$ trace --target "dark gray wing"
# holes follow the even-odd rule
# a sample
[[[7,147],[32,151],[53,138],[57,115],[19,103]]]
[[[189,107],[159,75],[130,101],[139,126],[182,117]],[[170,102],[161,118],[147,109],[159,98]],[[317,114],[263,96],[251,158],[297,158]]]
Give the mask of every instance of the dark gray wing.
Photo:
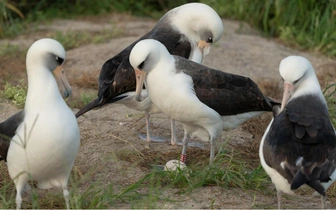
[[[0,161],[3,160],[7,161],[6,158],[7,158],[7,154],[10,143],[10,142],[16,131],[19,125],[23,122],[24,116],[24,110],[21,110],[21,111],[12,116],[5,121],[1,123],[0,124]]]
[[[170,51],[170,54],[175,55],[177,55],[188,59],[190,56],[191,50],[191,46],[189,42],[187,41],[182,41],[184,42],[180,42],[174,47],[176,48],[172,48],[174,49]]]
[[[265,141],[263,150],[266,162],[270,167],[274,168],[291,183],[291,188],[296,189],[305,184],[310,186],[324,196],[324,188],[318,183],[329,181],[331,173],[335,170],[334,160],[336,151],[336,138],[335,134],[326,105],[319,100],[319,98],[313,95],[307,95],[302,97],[292,100],[287,104],[285,109],[276,117],[275,117]],[[302,156],[302,163],[297,166],[297,159]],[[284,170],[279,164],[285,160],[286,162]]]
[[[132,69],[132,68],[129,62],[129,57],[131,50],[133,47],[139,40],[133,43],[118,54],[104,63],[101,69],[98,82],[98,101],[99,99],[101,105],[105,104],[109,97],[114,97],[115,94],[110,90],[111,86],[114,81],[115,74],[119,69],[121,65],[123,69],[124,68],[128,68]]]
[[[177,69],[191,76],[193,80],[195,92],[200,101],[201,101],[208,106],[213,109],[221,115],[233,115],[246,112],[255,111],[272,111],[272,105],[267,97],[264,96],[258,87],[250,78],[224,72],[209,68],[205,66],[180,57],[175,56]]]

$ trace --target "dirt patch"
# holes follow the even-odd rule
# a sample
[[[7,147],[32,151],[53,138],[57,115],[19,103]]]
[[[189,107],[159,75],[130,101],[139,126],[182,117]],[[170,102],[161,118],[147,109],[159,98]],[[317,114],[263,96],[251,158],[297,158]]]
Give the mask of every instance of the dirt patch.
[[[25,56],[16,57],[14,56],[0,56],[0,89],[2,90],[7,81],[10,81],[12,85],[18,85],[22,79],[26,80]]]
[[[150,163],[163,164],[171,159],[178,159],[181,150],[180,146],[171,147],[168,143],[158,144],[152,143],[150,149],[145,149],[145,143],[138,138],[138,132],[145,133],[145,121],[142,113],[127,108],[121,105],[116,104],[93,110],[78,119],[81,132],[81,147],[72,173],[79,175],[91,177],[81,184],[80,188],[84,190],[93,182],[101,182],[103,187],[110,183],[115,183],[116,187],[121,188],[135,182],[149,171]],[[289,48],[273,40],[262,38],[256,31],[245,25],[235,21],[223,20],[225,28],[224,35],[220,41],[213,46],[210,53],[205,60],[204,64],[210,67],[233,73],[251,77],[260,87],[264,93],[276,99],[280,99],[282,93],[281,80],[278,71],[279,62],[288,55],[301,55],[307,57],[314,66],[322,86],[327,82],[335,84],[336,72],[336,61],[316,53],[304,52]],[[67,59],[65,65],[69,81],[73,85],[74,98],[79,98],[81,93],[87,92],[96,93],[98,75],[102,64],[152,28],[157,21],[151,19],[137,18],[126,15],[114,15],[76,20],[58,20],[46,25],[39,26],[37,32],[6,41],[30,46],[35,39],[42,38],[50,31],[57,30],[104,30],[112,25],[122,28],[125,36],[100,44],[91,44],[67,51]],[[276,208],[276,193],[270,182],[268,193],[243,190],[239,188],[224,189],[216,186],[197,188],[191,194],[183,195],[174,194],[174,189],[166,193],[171,193],[172,197],[181,202],[167,203],[162,203],[157,207],[170,209],[185,208]],[[271,114],[266,114],[243,124],[235,130],[223,133],[222,137],[216,142],[218,149],[229,138],[235,146],[246,145],[240,147],[246,154],[246,158],[257,159],[260,139],[271,118]],[[2,88],[5,81],[16,82],[25,77],[25,57],[0,57],[0,87]],[[320,198],[311,196],[311,191],[302,190],[296,197],[284,196],[282,203],[284,208],[320,208]],[[152,134],[170,137],[170,126],[168,117],[163,114],[154,114],[151,119]],[[1,121],[18,111],[15,107],[6,101],[0,101],[0,117]],[[188,156],[192,159],[196,158],[208,159],[209,146],[206,142],[204,149],[188,149]],[[333,195],[328,198],[327,208],[336,208],[336,197]],[[8,177],[5,165],[1,162],[1,168],[0,177]],[[181,140],[183,136],[183,130],[178,123],[177,137]],[[120,204],[120,208],[131,208],[130,204]]]

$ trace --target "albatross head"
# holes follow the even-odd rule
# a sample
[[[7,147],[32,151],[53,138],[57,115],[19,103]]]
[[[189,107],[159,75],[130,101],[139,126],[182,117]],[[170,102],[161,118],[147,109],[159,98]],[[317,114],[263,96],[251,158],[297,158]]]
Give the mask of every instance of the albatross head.
[[[27,53],[27,57],[26,61],[27,67],[27,71],[34,71],[34,69],[42,67],[49,70],[55,77],[59,84],[64,98],[66,98],[70,96],[72,92],[71,86],[69,84],[66,78],[63,68],[63,64],[65,60],[66,54],[64,49],[62,45],[57,41],[53,39],[48,38],[44,38],[37,41],[32,44]]]
[[[135,72],[136,82],[136,93],[135,98],[137,101],[141,101],[141,93],[146,76],[158,63],[161,59],[165,59],[171,57],[171,56],[163,44],[156,40],[152,39],[146,39],[137,43],[133,48],[130,54],[129,60]]]
[[[205,4],[199,3],[189,3],[173,9],[168,12],[162,19],[167,18],[170,20],[171,25],[188,39],[195,47],[195,48],[191,50],[195,51],[189,59],[190,59],[196,62],[201,63],[203,58],[209,53],[211,44],[215,43],[222,37],[224,30],[223,22],[217,13],[212,8]],[[197,56],[200,52],[201,57]]]
[[[310,62],[306,58],[299,56],[289,56],[282,60],[279,67],[279,71],[282,78],[284,82],[284,92],[282,101],[281,110],[282,111],[289,100],[291,98],[310,93],[317,92],[321,92],[319,84],[314,70]]]

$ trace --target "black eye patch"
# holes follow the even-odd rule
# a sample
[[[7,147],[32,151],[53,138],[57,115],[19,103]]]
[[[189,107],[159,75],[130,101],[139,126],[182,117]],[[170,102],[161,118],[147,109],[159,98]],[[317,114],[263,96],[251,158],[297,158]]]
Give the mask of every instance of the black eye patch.
[[[58,64],[61,65],[62,65],[64,61],[65,60],[57,56],[55,58]]]
[[[292,83],[295,84],[301,79],[297,79],[297,80]]]
[[[137,67],[141,70],[142,69],[144,65],[144,61]]]
[[[213,38],[211,37],[209,37],[207,41],[207,43],[213,43]]]

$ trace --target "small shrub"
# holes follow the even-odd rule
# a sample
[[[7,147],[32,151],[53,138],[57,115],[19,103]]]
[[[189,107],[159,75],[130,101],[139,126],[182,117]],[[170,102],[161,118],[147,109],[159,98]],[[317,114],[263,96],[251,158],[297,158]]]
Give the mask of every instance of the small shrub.
[[[4,90],[0,91],[0,96],[3,98],[11,100],[12,102],[20,108],[23,108],[26,100],[26,97],[28,89],[24,84],[24,82],[25,81],[21,80],[19,85],[14,86],[10,84],[7,82],[4,88]]]

